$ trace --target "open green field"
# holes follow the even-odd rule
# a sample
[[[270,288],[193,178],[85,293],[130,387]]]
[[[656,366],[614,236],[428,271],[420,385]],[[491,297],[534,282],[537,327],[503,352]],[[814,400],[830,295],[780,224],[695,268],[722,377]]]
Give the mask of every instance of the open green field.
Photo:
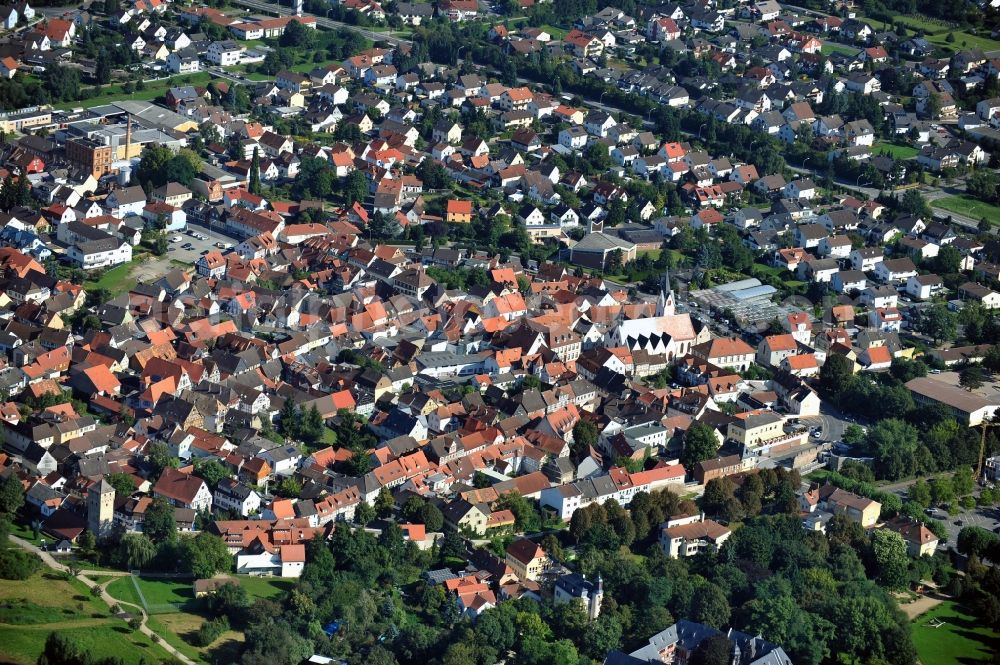
[[[191,659],[201,663],[236,663],[245,637],[240,631],[228,630],[208,646],[196,646],[192,644],[200,627],[207,620],[205,617],[187,612],[151,616],[148,622],[149,627],[162,636],[166,642]]]
[[[166,605],[184,605],[194,599],[191,580],[153,579],[138,577],[135,580],[147,604],[151,607]]]
[[[84,287],[89,290],[100,289],[105,289],[116,295],[123,293],[133,288],[136,284],[137,280],[131,276],[131,271],[137,264],[135,260],[131,262],[122,264],[107,270],[98,280],[85,282]]]
[[[131,577],[121,577],[113,581],[106,587],[106,591],[114,598],[123,602],[141,606],[142,604],[133,584]]]
[[[945,197],[931,202],[932,207],[966,216],[978,221],[984,217],[993,225],[1000,226],[1000,206],[989,204],[967,195]]]
[[[247,592],[252,599],[263,598],[274,599],[288,592],[294,585],[295,580],[271,577],[260,577],[238,576],[237,580],[240,584]]]
[[[860,49],[859,48],[833,42],[824,42],[821,48],[821,54],[828,56],[833,53],[841,53],[845,55],[852,56],[856,55]]]
[[[551,25],[546,24],[541,26],[542,29],[549,33],[553,40],[562,40],[569,31],[567,29],[561,28]]]
[[[109,584],[107,590],[110,595],[119,600],[145,607],[150,614],[180,611],[181,607],[194,600],[191,580],[157,579],[130,576],[117,579]]]
[[[947,601],[912,620],[912,636],[920,661],[927,665],[966,665],[977,662],[988,662],[993,654],[1000,653],[1000,634],[983,626],[981,621],[966,613],[964,609],[952,601]],[[934,629],[930,624],[934,619],[945,622],[939,627]]]
[[[961,50],[978,48],[987,51],[1000,49],[1000,41],[994,40],[986,36],[975,35],[965,31],[953,29],[945,23],[924,17],[909,15],[901,15],[896,17],[896,21],[903,24],[911,30],[923,30],[927,41],[936,46],[953,52]],[[887,24],[882,21],[865,17],[864,20],[874,28],[882,30],[886,29]],[[948,43],[947,38],[949,34],[954,34],[954,39],[953,43]],[[893,28],[889,24],[889,29]]]
[[[146,637],[129,629],[125,622],[112,616],[108,607],[102,602],[92,597],[82,583],[64,579],[60,574],[45,572],[24,581],[4,581],[0,588],[0,651],[5,661],[27,665],[34,664],[44,648],[45,641],[50,633],[57,630],[70,636],[84,650],[95,657],[118,656],[130,665],[138,664],[143,657],[154,663],[169,660],[168,654]]]
[[[931,43],[942,48],[954,51],[966,49],[981,49],[985,51],[990,51],[1000,49],[1000,41],[995,40],[988,37],[980,36],[961,31],[955,31],[943,30],[936,34],[928,34],[926,38]],[[953,32],[955,38],[953,43],[948,44],[947,39],[949,32]]]
[[[914,157],[920,153],[916,148],[909,146],[893,143],[875,143],[872,147],[872,154],[877,155],[884,152],[896,159],[906,160]]]
[[[54,108],[63,110],[81,107],[85,108],[117,101],[149,101],[165,94],[170,87],[181,85],[205,86],[213,79],[212,75],[206,72],[178,75],[167,79],[160,80],[144,83],[144,90],[137,90],[130,94],[124,93],[122,85],[113,85],[105,86],[102,90],[102,94],[84,100],[64,102],[53,104]]]

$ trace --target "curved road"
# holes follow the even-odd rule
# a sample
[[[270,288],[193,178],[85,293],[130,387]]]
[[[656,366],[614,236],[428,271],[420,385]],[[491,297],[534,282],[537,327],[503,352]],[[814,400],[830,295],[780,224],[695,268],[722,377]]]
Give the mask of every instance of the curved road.
[[[139,631],[151,639],[175,658],[186,665],[197,665],[195,662],[176,649],[158,634],[148,627],[147,623],[148,617],[144,609],[134,604],[119,600],[107,593],[106,586],[111,580],[100,585],[87,577],[88,574],[117,577],[128,576],[125,572],[83,570],[76,575],[76,579],[82,582],[91,589],[96,587],[100,589],[100,597],[111,609],[115,606],[134,608],[141,618]],[[9,535],[9,539],[20,547],[38,556],[46,565],[54,570],[65,573],[70,573],[69,568],[38,547],[14,535]]]

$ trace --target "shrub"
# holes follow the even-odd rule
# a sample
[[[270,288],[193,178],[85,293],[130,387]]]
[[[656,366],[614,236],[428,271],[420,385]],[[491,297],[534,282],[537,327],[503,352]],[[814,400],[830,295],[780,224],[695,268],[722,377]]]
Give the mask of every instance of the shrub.
[[[8,549],[4,550],[0,550],[0,578],[12,580],[26,580],[41,568],[41,563],[37,556],[17,549]]]
[[[197,646],[208,646],[224,633],[230,627],[228,619],[223,616],[211,620],[204,623],[199,629],[194,637],[194,641]]]

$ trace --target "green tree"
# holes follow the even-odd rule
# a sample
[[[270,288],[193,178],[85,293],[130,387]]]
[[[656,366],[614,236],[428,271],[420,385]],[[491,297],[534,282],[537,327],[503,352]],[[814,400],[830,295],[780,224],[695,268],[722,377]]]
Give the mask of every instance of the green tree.
[[[975,481],[974,474],[971,468],[963,465],[957,468],[952,478],[955,495],[959,497],[964,497],[972,494],[975,489]]]
[[[716,584],[706,583],[698,588],[692,600],[691,609],[691,620],[719,629],[726,625],[729,621],[731,613],[731,608],[724,592]]]
[[[141,569],[147,567],[156,555],[156,547],[147,535],[138,533],[127,533],[122,536],[119,546],[119,554],[122,564],[130,570]]]
[[[355,170],[346,177],[343,189],[343,195],[348,206],[356,202],[364,202],[368,195],[369,189],[369,185],[367,177],[363,171]]]
[[[849,385],[853,377],[853,362],[841,354],[829,354],[820,371],[820,384],[823,389],[835,402],[839,402],[840,398]]]
[[[961,369],[959,376],[959,384],[970,392],[981,388],[987,379],[986,371],[979,364],[973,364]]]
[[[852,446],[861,444],[865,438],[865,432],[863,428],[855,423],[850,423],[845,429],[842,438],[844,442]]]
[[[931,502],[931,491],[929,486],[926,481],[922,479],[918,479],[914,484],[909,487],[908,492],[908,499],[922,508],[928,507]]]
[[[940,505],[949,503],[955,499],[955,489],[951,478],[945,476],[941,476],[931,480],[930,485],[930,490],[933,501],[936,505]]]
[[[260,164],[259,149],[255,145],[253,152],[250,168],[248,188],[249,192],[256,195],[260,195],[262,190],[260,178]]]
[[[619,249],[614,249],[607,256],[605,267],[605,271],[609,274],[614,275],[620,274],[624,268],[623,257],[623,252]]]
[[[95,69],[94,78],[98,84],[105,84],[111,81],[111,62],[106,52],[102,51],[95,60]]]
[[[444,524],[444,517],[442,511],[433,503],[427,502],[420,510],[420,518],[428,531],[435,532],[440,532]]]
[[[24,489],[17,475],[13,473],[10,473],[0,481],[0,517],[7,520],[11,520],[25,503]]]
[[[305,413],[300,425],[300,435],[303,440],[309,443],[315,443],[322,439],[325,428],[325,422],[316,405],[314,403]]]
[[[163,469],[169,466],[174,467],[178,466],[178,461],[171,456],[169,448],[166,443],[158,441],[150,444],[147,458],[150,464],[153,468],[152,476],[159,476]]]
[[[689,660],[689,665],[729,665],[731,661],[732,651],[732,645],[728,638],[722,634],[716,634],[703,639],[693,651]]]
[[[713,428],[701,422],[694,422],[688,429],[684,438],[684,448],[680,460],[689,473],[693,471],[698,462],[714,458],[718,452],[719,443]]]
[[[969,526],[962,528],[958,535],[956,544],[959,552],[968,556],[975,556],[981,558],[987,557],[992,551],[996,551],[996,547],[1000,541],[1000,537],[981,527]]]
[[[376,498],[374,507],[377,514],[382,517],[386,517],[390,515],[395,504],[391,492],[387,487],[383,487],[379,492]]]
[[[623,631],[621,623],[613,613],[602,613],[595,622],[591,624],[583,639],[582,647],[584,652],[596,660],[604,658],[608,652],[619,647]]]
[[[213,491],[223,479],[230,477],[230,473],[227,470],[218,460],[211,458],[205,458],[195,462],[195,473],[206,482]]]
[[[182,550],[185,566],[196,578],[210,578],[218,572],[228,572],[232,567],[232,556],[229,552],[227,547],[220,537],[206,532],[202,532],[193,538],[184,538]]]
[[[354,521],[363,526],[368,524],[376,518],[376,513],[374,507],[365,502],[362,502],[356,507]]]
[[[906,543],[900,534],[887,529],[878,529],[872,533],[872,552],[874,563],[874,571],[880,584],[890,590],[899,590],[905,588],[908,582],[908,568],[909,562]]]
[[[42,564],[39,558],[34,554],[15,548],[0,549],[0,579],[19,580],[27,580],[41,568]]]
[[[89,657],[70,636],[58,631],[54,631],[49,633],[46,639],[43,651],[37,660],[38,665],[77,665],[89,661]]]
[[[305,26],[297,20],[292,20],[287,25],[279,40],[280,46],[285,47],[299,49],[305,51],[312,47],[314,40],[315,31]]]
[[[572,433],[573,438],[572,449],[575,455],[581,455],[585,454],[588,448],[596,446],[598,441],[598,431],[596,426],[590,421],[581,419],[574,425]]]
[[[174,514],[174,507],[162,498],[154,498],[146,511],[143,524],[143,532],[153,543],[158,544],[172,540],[176,534],[176,524]]]
[[[879,422],[870,429],[866,440],[868,451],[875,457],[875,469],[877,477],[895,480],[914,474],[917,470],[916,454],[919,441],[917,430],[910,424],[902,420],[890,418]]]
[[[944,341],[953,341],[957,333],[956,317],[945,304],[937,303],[922,311],[918,321],[918,330],[933,339],[935,346]]]
[[[303,487],[302,482],[298,479],[292,476],[289,476],[282,479],[278,484],[275,490],[275,493],[281,496],[291,498],[296,498],[301,495]]]
[[[284,402],[279,412],[279,426],[282,432],[287,438],[294,439],[299,438],[300,433],[299,414],[294,399],[290,396]]]

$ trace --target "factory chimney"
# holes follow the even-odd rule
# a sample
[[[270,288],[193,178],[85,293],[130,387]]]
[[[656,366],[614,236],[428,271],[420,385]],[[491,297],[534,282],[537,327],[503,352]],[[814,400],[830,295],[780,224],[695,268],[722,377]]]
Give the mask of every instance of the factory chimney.
[[[126,136],[125,143],[125,154],[124,158],[127,160],[129,159],[129,155],[130,147],[132,136],[132,118],[130,112],[127,116]]]

